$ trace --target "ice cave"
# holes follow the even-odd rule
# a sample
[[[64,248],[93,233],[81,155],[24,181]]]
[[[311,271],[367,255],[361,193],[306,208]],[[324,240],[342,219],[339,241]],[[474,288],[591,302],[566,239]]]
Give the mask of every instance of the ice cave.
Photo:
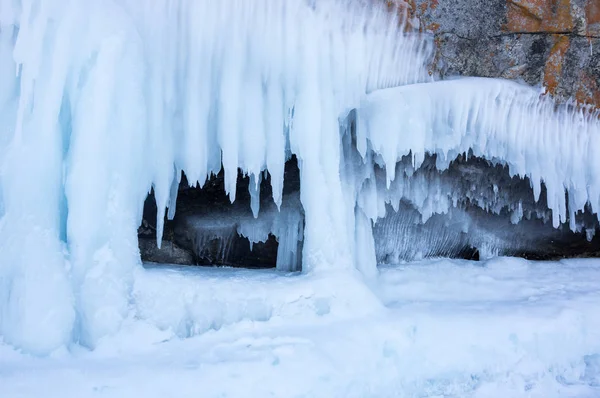
[[[185,338],[249,319],[256,322],[300,314],[373,313],[381,307],[369,291],[392,266],[439,258],[491,261],[502,256],[544,260],[599,256],[600,162],[600,114],[595,107],[573,101],[557,102],[542,88],[508,80],[473,77],[441,78],[431,71],[433,36],[416,28],[401,2],[359,0],[0,0],[0,342],[29,355],[46,356],[62,348],[93,350],[132,323],[141,322]],[[194,269],[214,265],[232,267],[235,278],[211,276],[209,268],[196,276]],[[287,296],[297,294],[311,302],[305,306]],[[170,281],[157,277],[168,267]],[[216,303],[216,296],[238,301]]]

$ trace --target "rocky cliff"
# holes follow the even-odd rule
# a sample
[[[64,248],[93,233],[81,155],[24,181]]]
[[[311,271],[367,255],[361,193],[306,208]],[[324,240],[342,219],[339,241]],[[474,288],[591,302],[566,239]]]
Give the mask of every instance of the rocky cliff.
[[[543,85],[552,94],[563,100],[572,97],[583,103],[590,103],[600,107],[600,0],[409,0],[410,14],[417,19],[420,29],[434,34],[437,49],[431,72],[444,77],[460,75],[509,78],[524,81],[533,85]]]

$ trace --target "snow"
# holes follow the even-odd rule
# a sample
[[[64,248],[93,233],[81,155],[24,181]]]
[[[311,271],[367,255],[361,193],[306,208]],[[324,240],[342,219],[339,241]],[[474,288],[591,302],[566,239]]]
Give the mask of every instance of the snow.
[[[0,345],[0,392],[6,397],[121,397],[142,395],[150,398],[169,396],[237,397],[258,396],[291,397],[394,397],[594,397],[600,395],[600,262],[594,259],[536,263],[501,257],[487,262],[436,260],[382,268],[368,288],[359,274],[336,271],[325,274],[282,274],[275,271],[261,271],[153,266],[135,272],[134,295],[137,309],[115,336],[102,338],[93,352],[74,345],[41,358],[21,353],[6,345]]]
[[[433,38],[408,29],[402,15],[361,0],[222,0],[217,2],[182,0],[0,0],[0,397],[263,396],[580,397],[600,395],[600,264],[597,260],[536,263],[504,258],[475,263],[440,260],[396,266],[376,266],[381,253],[400,259],[399,251],[428,249],[388,223],[385,215],[407,201],[416,212],[395,214],[421,224],[441,213],[455,215],[466,231],[469,223],[459,206],[464,199],[496,215],[506,210],[512,224],[534,216],[593,236],[596,225],[581,224],[575,216],[587,206],[595,214],[600,207],[600,125],[597,112],[571,103],[559,107],[536,89],[500,80],[470,79],[436,82],[427,69]],[[201,186],[222,169],[229,200],[235,200],[239,170],[249,177],[250,207],[223,218],[216,214],[187,220],[207,227],[194,244],[238,234],[253,243],[266,241],[270,233],[278,238],[277,271],[258,271],[141,265],[137,236],[146,197],[152,189],[158,209],[157,239],[160,246],[164,214],[173,219],[182,172],[191,184]],[[492,176],[474,188],[439,174],[460,154],[479,156],[508,168],[511,174],[530,178],[536,202],[545,186],[548,203],[534,204],[504,194]],[[300,198],[283,196],[284,164],[295,155],[300,171]],[[484,235],[476,245],[483,257],[495,255],[499,247]],[[269,173],[273,202],[261,201],[259,186]],[[432,235],[432,251],[458,237]],[[435,169],[418,170],[431,155],[435,155]]]
[[[201,186],[222,168],[226,192],[234,202],[239,170],[250,178],[250,213],[235,226],[235,232],[257,243],[272,234],[279,238],[278,269],[283,272],[298,269],[301,258],[303,276],[290,286],[306,291],[315,310],[355,316],[383,308],[366,288],[378,280],[373,224],[403,200],[410,201],[421,214],[420,222],[456,207],[461,190],[445,181],[414,172],[429,154],[437,154],[437,169],[444,170],[456,155],[469,152],[508,167],[512,175],[529,176],[536,199],[545,185],[554,227],[568,221],[572,230],[582,230],[574,215],[588,204],[596,214],[600,205],[600,161],[594,152],[600,143],[599,114],[577,104],[558,105],[535,89],[500,80],[469,79],[435,83],[426,66],[432,54],[432,37],[410,30],[399,12],[361,0],[217,0],[0,0],[0,334],[5,342],[30,354],[44,356],[75,343],[100,350],[103,341],[121,335],[135,315],[164,326],[169,323],[177,335],[205,330],[208,325],[237,325],[242,319],[269,318],[281,311],[289,318],[302,302],[282,300],[287,284],[269,286],[264,299],[228,314],[228,300],[216,305],[195,290],[222,287],[226,295],[249,290],[210,278],[208,287],[165,276],[156,287],[175,293],[170,317],[148,295],[153,286],[145,287],[137,236],[146,197],[153,190],[158,210],[157,240],[160,247],[164,214],[173,219],[182,172],[191,184]],[[290,211],[283,198],[284,164],[293,155],[297,158],[301,176],[300,203]],[[519,203],[502,201],[501,191],[475,202],[487,210],[510,209],[514,223],[523,217]],[[273,206],[261,206],[257,186],[268,172],[273,190]],[[484,241],[479,251],[494,254],[497,248]],[[216,237],[232,232],[216,228]],[[312,303],[315,288],[322,299]],[[177,299],[185,291],[192,301]]]

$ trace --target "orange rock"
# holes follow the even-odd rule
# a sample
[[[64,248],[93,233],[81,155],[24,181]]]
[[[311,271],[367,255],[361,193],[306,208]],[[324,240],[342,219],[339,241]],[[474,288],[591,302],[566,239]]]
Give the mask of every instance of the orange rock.
[[[421,22],[421,26],[423,30],[437,32],[441,27],[440,23],[433,21],[428,20],[425,16],[427,11],[436,9],[439,5],[438,0],[430,0],[423,2],[417,7],[412,7],[415,11],[417,16]]]
[[[594,0],[590,0],[587,4],[586,11],[586,17],[588,24],[591,24],[600,23],[600,2]]]
[[[426,25],[426,29],[429,31],[437,32],[439,30],[440,26],[440,24],[434,22]]]
[[[548,32],[552,33],[565,32],[571,32],[574,27],[573,18],[571,14],[571,4],[570,0],[507,0],[507,22],[505,29],[512,32]]]
[[[570,37],[563,35],[556,38],[545,66],[544,75],[544,84],[550,94],[555,94],[557,88],[561,79],[563,65],[566,54],[570,46]]]
[[[535,6],[531,4],[521,4],[522,2],[518,0],[507,0],[507,22],[505,29],[512,32],[531,32],[540,31],[543,15],[543,13],[539,6]]]
[[[591,104],[596,106],[596,107],[600,106],[600,88],[596,79],[595,79],[588,74],[583,71],[579,76],[575,88],[575,97],[578,102],[584,104]]]
[[[600,36],[600,1],[596,0],[589,0],[586,9],[586,17],[588,29],[587,34],[590,35]]]

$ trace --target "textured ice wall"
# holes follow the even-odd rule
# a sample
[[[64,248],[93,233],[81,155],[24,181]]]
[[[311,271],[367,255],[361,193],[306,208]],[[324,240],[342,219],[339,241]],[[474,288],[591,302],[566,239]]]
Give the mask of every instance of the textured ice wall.
[[[295,153],[301,173],[301,201],[305,216],[302,264],[306,272],[357,267],[368,277],[376,272],[372,222],[385,213],[385,205],[408,195],[424,216],[446,211],[453,201],[431,190],[426,181],[406,191],[399,182],[391,191],[378,186],[373,165],[385,167],[388,187],[394,186],[396,162],[411,152],[417,165],[427,152],[437,153],[441,163],[470,148],[491,160],[504,162],[516,173],[549,183],[549,206],[556,212],[555,223],[567,219],[561,193],[568,187],[571,209],[580,209],[588,198],[597,210],[600,166],[590,153],[598,144],[598,124],[595,116],[576,109],[554,109],[550,101],[539,101],[537,91],[510,83],[485,80],[405,86],[432,81],[425,68],[430,52],[429,39],[406,31],[396,15],[367,1],[317,0],[217,0],[0,0],[0,153],[2,160],[0,213],[0,333],[5,341],[35,353],[46,353],[72,340],[93,347],[100,337],[116,332],[136,304],[131,295],[135,267],[140,265],[136,234],[147,193],[154,188],[160,221],[166,208],[172,217],[181,170],[191,183],[203,184],[209,175],[224,168],[226,189],[233,201],[238,167],[258,184],[263,170],[270,172],[274,203],[280,205],[285,160]],[[354,135],[353,118],[357,107],[358,125]],[[261,211],[254,200],[253,213]],[[380,93],[376,90],[404,86]]]
[[[44,353],[73,340],[92,347],[101,336],[115,332],[129,312],[133,270],[139,263],[136,230],[140,222],[144,198],[153,186],[161,219],[166,206],[173,215],[178,181],[183,169],[190,182],[203,182],[223,165],[228,193],[233,201],[238,167],[258,182],[262,170],[269,169],[275,204],[280,205],[284,163],[291,152],[297,155],[302,173],[302,204],[306,212],[303,269],[353,266],[353,254],[348,251],[354,239],[354,198],[347,194],[340,178],[340,135],[338,118],[359,104],[366,91],[429,80],[422,66],[428,55],[428,42],[417,36],[399,34],[403,29],[395,14],[360,1],[251,0],[191,1],[137,0],[1,0],[0,7],[0,95],[2,175],[0,242],[0,333],[6,341],[36,353]]]
[[[600,160],[594,151],[600,146],[600,123],[598,111],[570,103],[558,106],[550,98],[542,97],[540,90],[512,82],[496,79],[468,78],[425,84],[418,84],[378,91],[367,96],[358,109],[357,148],[364,157],[368,150],[379,155],[373,162],[385,167],[387,189],[377,188],[381,201],[393,204],[400,198],[407,198],[419,208],[425,220],[433,213],[445,212],[456,203],[460,195],[465,196],[464,191],[433,180],[418,182],[408,178],[422,163],[426,154],[436,154],[436,169],[445,170],[458,155],[468,153],[508,167],[511,174],[531,180],[535,202],[539,199],[543,182],[547,191],[547,206],[552,212],[552,221],[554,228],[568,221],[572,230],[577,228],[575,214],[589,204],[593,213],[600,211]],[[482,208],[497,204],[497,197],[482,198],[479,204]],[[398,163],[407,154],[412,154],[413,167],[409,169]],[[514,210],[515,203],[500,203]],[[400,176],[396,176],[397,166],[402,166]]]

